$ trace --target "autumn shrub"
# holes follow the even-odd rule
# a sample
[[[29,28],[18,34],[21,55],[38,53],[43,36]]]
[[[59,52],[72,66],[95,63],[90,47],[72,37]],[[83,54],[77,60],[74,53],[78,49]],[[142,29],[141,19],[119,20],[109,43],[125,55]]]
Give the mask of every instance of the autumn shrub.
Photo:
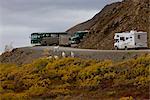
[[[46,67],[47,63],[48,65],[49,59],[43,58],[39,59],[35,61],[34,61],[32,65],[40,70],[41,69],[45,67]]]
[[[58,72],[63,74],[61,75],[63,75],[61,79],[66,82],[70,83],[74,83],[72,82],[76,81],[77,76],[79,72],[81,69],[82,68],[76,65],[72,65],[74,66],[70,66],[65,69],[63,69],[66,71],[62,72],[63,70],[61,70]]]
[[[105,78],[103,76],[104,74],[109,72],[109,66],[111,66],[112,62],[110,61],[105,61],[103,62],[97,63],[95,64],[82,69],[81,70],[78,75],[78,78],[79,84],[82,88],[82,86],[85,87],[94,87],[98,86],[101,80]]]
[[[122,97],[118,100],[133,100],[135,99],[131,96],[129,97]]]
[[[25,93],[6,93],[1,95],[0,93],[0,99],[3,100],[31,100],[31,98]]]
[[[129,85],[131,82],[133,86],[134,85],[136,84],[135,82],[142,80],[147,80],[147,82],[145,82],[145,85],[148,84],[149,80],[150,81],[148,77],[149,77],[149,73],[150,61],[150,56],[145,56],[143,57],[143,56],[136,59],[134,59],[121,63],[118,64],[113,66],[117,71],[117,75],[118,74],[115,79],[114,81],[116,81],[115,84],[126,84],[127,86],[129,82]],[[121,83],[118,83],[117,82],[116,80],[121,80]]]
[[[2,100],[23,100],[35,98],[56,98],[60,96],[74,95],[78,94],[87,93],[91,93],[94,91],[102,91],[104,95],[100,95],[108,98],[114,96],[118,95],[118,97],[123,97],[120,99],[128,99],[128,95],[134,96],[138,94],[144,95],[148,95],[150,79],[149,71],[150,65],[150,55],[145,55],[134,59],[130,59],[126,61],[118,62],[113,62],[109,60],[100,61],[92,60],[87,60],[76,58],[71,58],[51,59],[41,58],[36,60],[32,63],[19,66],[12,64],[0,64],[0,95],[2,98]],[[130,93],[127,92],[131,89],[133,91]],[[128,93],[126,96],[125,93]],[[146,94],[142,94],[145,92]]]
[[[27,94],[32,97],[35,97],[44,95],[46,93],[47,89],[46,87],[41,87],[43,86],[34,85],[36,86],[32,86],[29,88],[30,89],[26,91]]]

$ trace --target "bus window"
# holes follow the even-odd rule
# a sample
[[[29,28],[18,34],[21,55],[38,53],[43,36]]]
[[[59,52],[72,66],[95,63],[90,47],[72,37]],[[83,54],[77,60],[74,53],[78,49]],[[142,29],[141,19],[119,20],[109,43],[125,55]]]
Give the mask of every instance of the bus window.
[[[58,34],[51,34],[51,37],[58,37]]]
[[[40,38],[40,36],[37,36],[37,38]]]
[[[47,34],[46,33],[46,37],[49,37],[51,35]]]

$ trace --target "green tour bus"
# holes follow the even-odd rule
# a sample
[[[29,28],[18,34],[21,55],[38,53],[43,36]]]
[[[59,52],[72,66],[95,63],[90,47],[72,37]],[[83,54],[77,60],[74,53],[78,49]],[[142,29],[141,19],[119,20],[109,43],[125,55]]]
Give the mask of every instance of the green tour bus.
[[[81,42],[82,40],[86,35],[89,31],[76,31],[73,36],[70,35],[66,32],[59,32],[43,33],[32,33],[31,36],[31,44],[34,46],[40,45],[45,46],[57,45],[70,46],[72,44],[77,44]]]
[[[74,33],[74,37],[73,35],[70,39],[71,44],[77,44],[81,42],[81,40],[85,37],[83,36],[87,36],[85,35],[89,33],[89,31],[78,31]]]
[[[67,35],[67,32],[54,32],[50,33],[32,33],[31,36],[31,44],[36,46],[37,45],[58,45],[59,43],[59,39],[60,35]]]

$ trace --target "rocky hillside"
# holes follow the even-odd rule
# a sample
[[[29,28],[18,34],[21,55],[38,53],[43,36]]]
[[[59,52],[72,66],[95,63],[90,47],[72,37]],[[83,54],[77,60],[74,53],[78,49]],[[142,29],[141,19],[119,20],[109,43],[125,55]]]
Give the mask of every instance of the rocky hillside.
[[[84,41],[79,44],[79,47],[84,48],[106,49],[112,49],[113,47],[113,37],[115,32],[120,32],[134,30],[132,29],[139,31],[144,31],[148,32],[148,44],[150,48],[150,34],[149,25],[150,27],[149,10],[150,4],[149,0],[123,0],[122,2],[118,2],[107,5],[97,14],[91,19],[83,23],[77,25],[66,31],[70,33],[71,33],[75,31],[84,30],[89,30],[90,32],[84,40]]]

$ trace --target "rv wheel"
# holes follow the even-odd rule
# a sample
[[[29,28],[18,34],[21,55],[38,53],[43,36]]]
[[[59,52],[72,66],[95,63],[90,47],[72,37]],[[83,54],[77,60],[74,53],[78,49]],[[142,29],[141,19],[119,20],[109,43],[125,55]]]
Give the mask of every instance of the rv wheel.
[[[115,50],[118,50],[118,48],[119,47],[115,46]]]
[[[125,50],[128,50],[127,46],[125,46]]]

